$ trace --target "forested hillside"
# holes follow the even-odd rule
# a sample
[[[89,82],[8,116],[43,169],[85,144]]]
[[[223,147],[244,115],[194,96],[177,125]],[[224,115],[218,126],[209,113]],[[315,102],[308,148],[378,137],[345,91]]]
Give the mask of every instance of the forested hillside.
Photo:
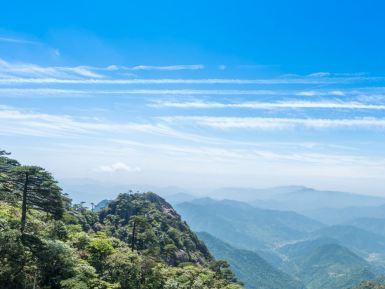
[[[2,151],[0,158],[0,288],[7,289],[23,288],[82,289],[192,289],[237,289],[241,288],[226,262],[215,261],[205,246],[181,219],[174,209],[160,197],[152,193],[138,194],[121,194],[105,208],[96,213],[80,205],[72,204],[69,198],[65,195],[51,174],[42,168],[22,165]]]
[[[234,270],[249,288],[253,281],[260,280],[258,285],[263,284],[263,274],[256,276],[253,272],[259,270],[261,263],[254,262],[254,271],[249,271],[245,264],[251,264],[258,259],[249,256],[260,256],[273,266],[276,271],[283,271],[294,279],[300,280],[308,289],[343,289],[348,288],[364,280],[373,280],[384,274],[385,241],[382,235],[349,225],[343,225],[327,226],[297,213],[284,211],[260,209],[241,202],[228,200],[219,201],[205,198],[176,205],[178,210],[195,231],[204,231],[219,239],[215,242],[209,238],[205,239],[216,256],[222,258],[235,266]],[[219,246],[221,240],[231,246]],[[241,248],[250,252],[247,258]],[[279,284],[275,284],[276,288],[280,288]],[[238,254],[232,253],[239,250]],[[279,280],[276,275],[275,280]]]
[[[385,284],[381,284],[374,281],[364,281],[360,283],[360,284],[353,287],[350,289],[385,289]]]
[[[364,280],[376,278],[375,268],[365,260],[347,248],[339,244],[337,240],[325,237],[296,243],[284,246],[279,250],[282,255],[286,256],[287,260],[284,270],[292,275],[301,279],[309,289],[333,288],[347,288]]]
[[[236,248],[204,232],[197,234],[207,245],[216,258],[227,260],[238,277],[245,283],[245,287],[251,289],[302,289],[306,288],[302,282],[275,268],[261,257],[255,252]]]

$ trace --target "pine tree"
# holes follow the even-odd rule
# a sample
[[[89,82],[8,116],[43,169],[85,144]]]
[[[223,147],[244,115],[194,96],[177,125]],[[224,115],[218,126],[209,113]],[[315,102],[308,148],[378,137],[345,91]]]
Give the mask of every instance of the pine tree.
[[[16,166],[7,172],[6,181],[7,193],[13,195],[19,200],[21,200],[22,213],[21,220],[21,233],[24,234],[26,224],[27,210],[32,208],[46,212],[52,215],[56,220],[62,216],[64,210],[64,206],[60,188],[50,173],[42,168],[35,166]]]

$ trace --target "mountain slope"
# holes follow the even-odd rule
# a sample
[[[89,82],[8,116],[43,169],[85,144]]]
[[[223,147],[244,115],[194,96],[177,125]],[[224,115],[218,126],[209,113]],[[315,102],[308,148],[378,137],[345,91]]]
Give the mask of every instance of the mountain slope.
[[[347,248],[338,243],[340,241],[330,238],[325,237],[316,239],[304,241],[293,244],[287,245],[279,249],[280,253],[286,256],[286,266],[282,270],[300,278],[309,289],[324,289],[347,288],[364,280],[376,278],[377,272],[376,268],[362,258],[357,255]]]
[[[366,257],[373,253],[385,254],[385,237],[353,226],[347,225],[336,225],[334,226],[326,227],[316,231],[311,234],[315,238],[321,237],[326,238],[332,238],[336,240],[341,244],[358,253]]]
[[[281,243],[301,239],[307,236],[309,232],[323,227],[323,224],[293,212],[259,209],[244,203],[229,200],[217,201],[207,198],[195,200],[191,202],[179,204],[176,207],[184,219],[189,223],[193,230],[207,232],[218,238],[238,247],[242,248],[255,250],[271,248]]]
[[[80,205],[73,205],[50,173],[39,167],[22,165],[15,160],[9,158],[5,151],[0,151],[0,289],[27,288],[76,289],[150,289],[200,288],[211,289],[241,289],[227,262],[214,260],[207,248],[181,219],[174,209],[165,200],[153,193],[137,194],[122,194],[97,213]]]
[[[351,225],[358,228],[366,230],[379,235],[385,236],[385,218],[356,218],[344,224],[349,225]]]
[[[204,244],[198,240],[197,236],[191,231],[186,223],[182,222],[181,218],[171,205],[166,202],[163,198],[153,193],[145,193],[143,194],[120,194],[117,199],[108,203],[107,207],[99,212],[99,219],[101,223],[109,222],[113,227],[111,227],[111,234],[143,251],[147,253],[155,254],[171,265],[176,265],[185,262],[189,262],[205,264],[211,261],[212,257]],[[132,235],[126,234],[128,228],[132,232],[136,231],[136,240],[134,240]],[[173,251],[171,252],[166,252],[166,247]]]
[[[327,244],[319,247],[314,250],[308,255],[297,261],[297,263],[300,269],[298,275],[306,285],[308,289],[329,289],[348,288],[362,281],[375,278],[375,274],[371,270],[370,265],[364,260],[346,248],[336,244]]]
[[[105,199],[101,201],[96,204],[94,208],[94,211],[97,212],[101,211],[103,209],[109,205],[107,204],[111,201],[109,200]]]
[[[164,200],[152,193],[129,195],[121,195],[98,214],[80,206],[67,207],[61,220],[47,218],[47,214],[34,210],[30,210],[23,243],[21,239],[18,223],[21,213],[16,203],[8,204],[0,199],[0,264],[0,287],[5,289],[22,288],[21,283],[27,284],[27,288],[52,288],[58,289],[91,288],[105,289],[134,288],[140,289],[157,288],[169,289],[182,288],[188,284],[194,288],[221,289],[242,289],[225,263],[215,261],[205,246],[188,227]],[[137,222],[136,231],[131,227],[131,222]],[[20,256],[23,256],[24,264],[20,265]]]
[[[353,289],[385,289],[385,283],[381,282],[381,283],[374,281],[364,281],[359,284],[353,287],[350,288]]]
[[[273,267],[256,253],[251,251],[238,249],[233,247],[226,243],[214,237],[207,233],[198,233],[199,238],[202,239],[216,258],[226,260],[231,266],[231,267],[239,279],[245,283],[246,288],[253,289],[301,289],[305,288],[303,284],[300,281],[296,280],[285,273]]]

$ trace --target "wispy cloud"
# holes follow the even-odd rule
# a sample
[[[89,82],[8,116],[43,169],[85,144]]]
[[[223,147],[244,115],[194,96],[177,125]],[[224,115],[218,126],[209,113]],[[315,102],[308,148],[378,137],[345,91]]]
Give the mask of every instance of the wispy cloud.
[[[347,94],[344,91],[340,90],[330,90],[326,92],[324,91],[308,90],[304,90],[306,91],[300,91],[296,93],[296,95],[301,96],[310,96],[308,97],[314,96],[318,96],[324,94],[326,94],[334,96],[343,96]]]
[[[354,74],[340,75],[323,72],[314,73],[309,75],[286,75],[268,78],[252,79],[228,78],[182,78],[176,79],[172,78],[146,79],[120,78],[123,71],[148,71],[152,70],[165,71],[194,70],[201,70],[205,68],[203,64],[181,65],[167,65],[163,66],[147,65],[128,66],[110,65],[105,67],[89,66],[68,66],[64,67],[52,66],[41,66],[36,64],[26,63],[11,63],[0,59],[0,71],[4,77],[0,78],[0,83],[5,84],[13,84],[17,83],[34,84],[224,84],[245,85],[249,84],[260,85],[291,85],[306,84],[310,85],[323,84],[347,84],[361,82],[385,81],[385,77],[381,76],[371,76],[359,74]],[[19,40],[11,38],[0,38],[4,41],[19,41]],[[219,69],[225,69],[225,65],[220,65]],[[312,92],[304,92],[309,94]]]
[[[57,115],[29,112],[7,107],[0,107],[0,118],[1,122],[0,129],[0,134],[11,135],[19,135],[42,136],[52,137],[65,136],[69,137],[83,135],[83,136],[92,135],[109,132],[110,133],[118,132],[122,133],[130,131],[137,131],[147,133],[167,134],[167,128],[160,125],[156,125],[145,123],[116,123],[107,121],[93,120],[81,120],[65,115]]]
[[[214,117],[208,116],[204,117],[196,116],[174,116],[172,117],[162,117],[163,120],[171,123],[192,122],[202,126],[205,126],[220,129],[257,129],[261,130],[280,129],[302,127],[316,129],[320,129],[353,128],[360,128],[362,129],[377,128],[385,129],[385,118],[363,118],[345,119],[299,118],[272,118],[250,117]]]
[[[261,162],[266,161],[270,163],[275,162],[281,165],[299,163],[317,164],[319,166],[327,165],[340,166],[349,166],[378,168],[382,173],[384,170],[385,160],[383,157],[375,158],[367,156],[358,155],[342,153],[327,153],[299,151],[295,152],[291,151],[281,152],[274,151],[268,145],[263,148],[249,148],[245,149],[232,146],[216,146],[198,145],[194,146],[190,145],[178,145],[159,143],[146,143],[122,140],[116,140],[115,143],[122,144],[126,147],[134,147],[147,149],[152,152],[161,152],[170,156],[174,156],[187,160],[203,162],[207,161],[210,162],[214,161],[222,163],[238,163],[239,161],[249,163]]]
[[[144,123],[126,122],[122,122],[118,123],[105,120],[89,119],[79,119],[66,115],[57,115],[33,112],[25,110],[21,110],[6,106],[0,106],[0,135],[17,135],[47,137],[66,137],[72,138],[77,137],[98,136],[105,139],[107,135],[112,135],[116,134],[122,137],[130,133],[135,132],[149,135],[153,135],[194,142],[201,142],[215,144],[221,143],[224,141],[213,138],[200,136],[196,134],[178,131],[162,123],[152,123],[148,121]]]
[[[275,95],[279,94],[279,91],[267,90],[230,90],[212,89],[208,90],[192,89],[112,89],[108,90],[102,89],[97,90],[91,89],[67,89],[45,88],[0,88],[0,95],[5,96],[22,95],[50,95],[57,96],[61,94],[64,95],[96,95],[100,94],[113,95],[135,94],[140,95]]]
[[[185,65],[167,65],[163,66],[149,65],[145,65],[127,66],[117,65],[113,64],[106,67],[92,67],[96,70],[118,71],[123,70],[123,71],[127,70],[132,71],[170,71],[191,70],[201,70],[205,68],[205,66],[201,64]]]
[[[62,67],[50,66],[46,66],[48,67],[32,64],[27,64],[21,63],[17,64],[8,62],[0,59],[0,74],[7,76],[1,80],[6,83],[15,79],[21,79],[24,77],[28,77],[25,79],[43,79],[47,77],[53,77],[59,80],[65,78],[74,78],[85,77],[100,78],[103,76],[93,71],[90,67],[86,66]]]
[[[139,65],[131,67],[123,67],[124,69],[133,70],[152,70],[169,71],[188,70],[201,70],[205,68],[205,66],[200,64],[197,64],[193,65],[175,65],[163,66],[143,65]]]
[[[321,78],[317,79],[309,78],[294,78],[284,79],[280,78],[262,79],[192,79],[182,78],[178,79],[170,78],[148,79],[127,79],[123,78],[103,79],[75,79],[69,78],[65,79],[59,78],[48,78],[46,77],[38,78],[9,77],[4,79],[0,79],[0,83],[3,84],[23,83],[28,84],[32,83],[35,84],[82,84],[232,84],[236,85],[253,84],[259,85],[298,84],[340,84],[361,81],[384,81],[385,77],[361,77],[339,78]],[[68,71],[71,68],[67,68]]]
[[[375,110],[385,110],[385,105],[375,105],[367,104],[356,102],[324,102],[296,101],[274,102],[251,102],[231,103],[209,102],[196,101],[192,102],[180,102],[158,101],[149,105],[155,107],[167,107],[189,109],[223,109],[227,108],[238,109],[308,109],[306,108],[313,109],[352,109]]]
[[[327,72],[315,72],[317,73],[312,73],[307,76],[309,77],[327,77],[332,75],[331,73]]]
[[[57,66],[44,66],[28,63],[10,63],[0,58],[0,71],[5,78],[1,82],[16,83],[82,83],[87,84],[87,82],[92,83],[96,83],[90,80],[98,79],[103,77],[102,72],[107,72],[112,73],[118,71],[126,71],[124,70],[137,71],[155,70],[164,71],[195,70],[205,69],[203,65],[182,65],[160,66],[141,65],[130,67],[125,66],[111,65],[106,67],[86,66],[67,66],[63,67]],[[0,38],[0,41],[19,42],[17,39]],[[59,50],[55,49],[53,53],[57,56],[61,55],[60,54]],[[87,78],[80,81],[79,76]],[[24,43],[21,39],[19,43]]]
[[[11,37],[0,36],[0,42],[4,42],[20,44],[27,44],[38,45],[42,44],[40,42],[28,40],[19,38]]]

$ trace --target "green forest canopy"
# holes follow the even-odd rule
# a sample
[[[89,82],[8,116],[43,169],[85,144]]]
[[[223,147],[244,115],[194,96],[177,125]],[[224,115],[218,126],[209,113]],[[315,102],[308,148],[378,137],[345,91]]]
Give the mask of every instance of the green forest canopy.
[[[0,264],[0,288],[9,289],[19,288],[108,289],[145,289],[239,289],[243,287],[237,281],[226,262],[214,260],[204,244],[197,237],[169,204],[154,193],[136,194],[121,194],[104,209],[97,213],[80,205],[72,204],[51,174],[42,168],[34,166],[26,166],[13,159],[4,151],[0,151]]]

